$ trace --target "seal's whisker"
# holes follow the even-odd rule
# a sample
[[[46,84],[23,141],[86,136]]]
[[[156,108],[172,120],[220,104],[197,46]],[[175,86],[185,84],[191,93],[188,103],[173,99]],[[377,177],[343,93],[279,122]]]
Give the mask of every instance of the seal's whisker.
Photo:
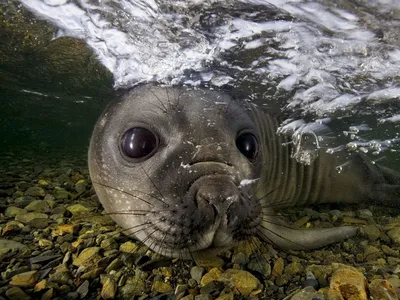
[[[288,179],[284,181],[280,184],[271,190],[269,191],[264,195],[259,198],[259,200],[261,200],[265,198],[272,193],[276,191],[280,188],[285,184],[286,184],[289,179]],[[260,189],[262,185],[260,183],[259,187]],[[255,190],[258,191],[258,188]]]
[[[259,259],[259,258],[263,260],[267,263],[268,263],[268,261],[266,257],[263,254],[261,250],[261,245],[257,243],[256,237],[254,236],[252,236],[249,238],[250,242],[249,241],[251,247],[252,246],[254,247],[252,251],[254,254],[252,255],[256,256],[254,258],[256,261],[261,272],[263,270],[262,265]],[[264,274],[260,272],[259,272],[264,278],[268,277]],[[258,240],[260,244],[262,242]]]
[[[143,166],[140,166],[142,170],[153,185],[155,187],[157,191],[162,198],[160,199],[157,200],[161,201],[166,207],[169,207],[169,204],[168,204],[162,199],[163,198],[163,195],[158,187],[154,182],[152,179],[144,169]]]
[[[162,101],[156,94],[153,90],[150,90],[150,93],[153,94],[153,95],[161,105],[162,106],[164,110],[159,109],[162,111],[166,114],[168,112],[167,108]]]
[[[127,228],[120,228],[122,229],[112,234],[111,236],[114,236],[112,237],[119,235],[121,233],[125,233],[123,232],[128,231],[135,228],[147,225],[150,225],[147,223],[142,223],[144,224],[140,224]],[[129,233],[125,235],[129,236],[132,234]],[[141,229],[143,230],[146,228]]]
[[[262,203],[261,206],[262,209],[275,208],[280,208],[288,203],[290,199],[282,199],[278,201],[270,201],[270,203],[266,202]]]
[[[124,215],[141,216],[146,216],[148,212],[144,213],[146,212],[138,213],[140,212],[109,212],[111,213],[106,213],[103,215]]]
[[[283,227],[284,228],[293,229],[293,227],[292,227],[289,225],[288,225],[281,223],[272,221],[266,218],[262,217],[262,220],[270,224],[271,224]],[[260,226],[263,226],[261,223]]]
[[[142,201],[151,206],[153,206],[154,205],[144,199],[129,192],[124,191],[118,188],[113,187],[106,184],[94,181],[92,181],[92,183],[109,188],[115,190],[133,197],[138,199]],[[161,200],[151,195],[147,195],[157,200]],[[138,192],[140,192],[139,190]]]

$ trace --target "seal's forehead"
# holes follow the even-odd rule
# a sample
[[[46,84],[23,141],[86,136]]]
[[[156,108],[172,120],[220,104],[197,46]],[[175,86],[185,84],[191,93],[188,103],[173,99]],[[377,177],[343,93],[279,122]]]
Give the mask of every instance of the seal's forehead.
[[[147,110],[163,112],[180,111],[195,111],[199,112],[199,108],[206,111],[207,109],[214,110],[219,108],[230,109],[234,109],[236,105],[231,97],[227,94],[218,91],[206,89],[182,87],[169,87],[147,86],[142,86],[134,89],[123,97],[123,105],[142,111]]]

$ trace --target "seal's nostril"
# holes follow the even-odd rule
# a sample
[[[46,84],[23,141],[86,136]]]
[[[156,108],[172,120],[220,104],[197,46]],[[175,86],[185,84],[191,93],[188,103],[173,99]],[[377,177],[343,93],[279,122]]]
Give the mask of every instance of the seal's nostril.
[[[212,204],[212,208],[214,213],[214,219],[218,214],[219,216],[219,211],[218,207],[214,204]]]

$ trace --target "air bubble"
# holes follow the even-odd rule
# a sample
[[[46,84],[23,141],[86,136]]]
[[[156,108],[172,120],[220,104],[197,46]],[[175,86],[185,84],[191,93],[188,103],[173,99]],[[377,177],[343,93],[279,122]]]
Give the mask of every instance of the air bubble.
[[[357,150],[358,147],[356,143],[352,142],[351,142],[347,144],[346,147],[349,151],[353,151]]]

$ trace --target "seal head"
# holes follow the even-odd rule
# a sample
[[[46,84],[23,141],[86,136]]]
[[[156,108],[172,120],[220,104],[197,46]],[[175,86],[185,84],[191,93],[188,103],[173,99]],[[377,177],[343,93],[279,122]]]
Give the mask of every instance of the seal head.
[[[145,85],[130,90],[108,107],[98,121],[92,136],[89,152],[89,169],[95,189],[104,208],[127,233],[134,236],[156,252],[166,256],[188,258],[197,253],[220,251],[230,247],[236,240],[255,235],[261,220],[261,203],[254,195],[253,185],[259,177],[262,164],[262,152],[260,148],[260,133],[245,101],[240,105],[225,93],[203,89],[167,88]]]

